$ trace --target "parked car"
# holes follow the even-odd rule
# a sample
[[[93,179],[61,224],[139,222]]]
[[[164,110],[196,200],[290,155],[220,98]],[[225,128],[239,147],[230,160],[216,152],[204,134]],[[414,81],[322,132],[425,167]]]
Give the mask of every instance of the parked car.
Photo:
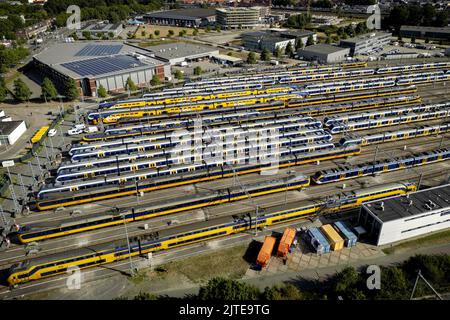
[[[57,130],[55,129],[50,129],[48,132],[48,136],[51,137],[55,136],[57,132]]]

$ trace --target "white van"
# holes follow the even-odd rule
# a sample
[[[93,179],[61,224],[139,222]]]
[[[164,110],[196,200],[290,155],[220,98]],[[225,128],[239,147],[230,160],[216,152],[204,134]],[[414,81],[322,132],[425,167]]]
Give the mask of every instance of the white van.
[[[74,128],[70,129],[67,132],[68,135],[70,136],[79,134],[83,133],[83,130]]]
[[[94,126],[91,126],[87,127],[85,130],[84,128],[84,133],[91,133],[98,132],[98,127]]]
[[[82,130],[86,129],[86,128],[85,124],[75,124],[73,127],[73,129],[77,129]]]

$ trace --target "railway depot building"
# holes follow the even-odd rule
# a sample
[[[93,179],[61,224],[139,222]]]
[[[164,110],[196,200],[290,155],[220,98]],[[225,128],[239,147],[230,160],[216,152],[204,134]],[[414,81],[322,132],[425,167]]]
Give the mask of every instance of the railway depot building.
[[[163,61],[172,65],[180,64],[182,62],[187,62],[196,61],[204,58],[208,59],[219,55],[219,51],[217,48],[209,46],[193,44],[189,43],[172,43],[168,44],[165,44],[153,46],[146,48],[153,53],[155,57],[156,57]]]
[[[330,45],[326,44],[315,44],[317,45],[312,45],[304,48],[304,49],[298,51],[298,55],[305,60],[316,60],[320,63],[337,63],[345,61],[346,57],[350,55],[350,48],[343,48]]]
[[[143,16],[144,21],[150,24],[164,25],[168,25],[184,27],[201,27],[210,25],[215,23],[216,19],[216,15],[215,10],[211,9],[203,9],[199,8],[197,9],[181,9],[165,11],[154,12],[148,13]]]
[[[267,49],[271,51],[275,51],[278,47],[283,49],[287,47],[288,43],[291,43],[292,47],[295,49],[297,42],[301,42],[303,46],[305,46],[309,37],[311,36],[315,42],[316,38],[316,33],[309,31],[295,31],[281,30],[271,29],[273,30],[261,31],[247,32],[242,34],[243,46],[250,50],[260,50]]]
[[[423,39],[441,40],[445,40],[450,41],[450,27],[431,27],[415,26],[411,26],[403,25],[400,29],[400,36],[405,37],[413,37]]]
[[[7,116],[3,110],[0,110],[0,145],[12,145],[25,133],[27,129],[25,121],[21,120],[13,121],[11,117]]]
[[[120,42],[103,42],[73,43],[60,43],[46,49],[33,57],[33,62],[43,77],[49,77],[62,92],[68,79],[74,79],[82,96],[89,97],[96,97],[98,88],[102,85],[108,92],[119,92],[124,91],[128,77],[137,85],[141,87],[147,87],[155,73],[161,80],[170,77],[170,64],[156,57],[152,51]]]
[[[374,49],[378,48],[382,48],[390,43],[391,33],[383,32],[373,32],[373,33],[361,35],[359,36],[343,40],[341,40],[339,46],[346,48],[350,48],[350,53],[352,56],[370,52]]]
[[[371,202],[364,204],[361,210],[359,218],[359,222],[371,235],[375,240],[377,245],[384,245],[396,242],[410,238],[425,235],[428,233],[445,229],[450,227],[450,185],[444,185],[412,193],[406,196],[399,196]]]

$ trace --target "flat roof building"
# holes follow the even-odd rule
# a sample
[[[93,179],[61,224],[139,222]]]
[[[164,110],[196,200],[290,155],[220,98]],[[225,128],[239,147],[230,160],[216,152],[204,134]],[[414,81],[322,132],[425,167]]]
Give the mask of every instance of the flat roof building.
[[[97,96],[97,89],[102,85],[108,92],[119,92],[124,90],[126,82],[129,76],[137,86],[148,86],[152,78],[156,73],[162,81],[166,77],[170,77],[170,64],[156,57],[154,53],[149,50],[120,42],[103,42],[71,43],[60,43],[45,49],[33,57],[34,64],[43,76],[49,77],[59,89],[63,90],[67,79],[74,79],[82,96]]]
[[[175,65],[185,61],[193,61],[204,58],[210,58],[214,55],[219,55],[219,50],[213,47],[188,43],[171,43],[167,44],[151,46],[146,49],[153,51],[152,52],[155,56],[164,61],[170,63],[170,65]]]
[[[316,60],[320,63],[338,63],[344,61],[350,53],[350,48],[345,48],[339,47],[326,44],[315,44],[317,45],[308,46],[303,49],[298,51],[298,56],[306,60]]]
[[[5,115],[4,111],[0,111],[0,117],[1,115],[0,124],[0,145],[12,145],[24,134],[27,129],[25,121],[21,120],[15,121]]]
[[[117,23],[113,24],[102,21],[103,22],[90,22],[86,24],[77,32],[77,36],[81,38],[83,37],[83,33],[88,32],[89,32],[92,37],[96,38],[100,38],[105,35],[113,35],[111,36],[116,37],[123,31],[123,27],[122,23]]]
[[[165,11],[153,12],[148,13],[143,16],[143,18],[146,22],[151,24],[166,25],[170,25],[184,27],[199,27],[206,26],[212,24],[216,21],[216,13],[214,9],[205,9],[197,8],[195,9],[181,9]]]
[[[260,22],[260,9],[256,7],[239,7],[233,8],[222,8],[216,9],[216,22],[224,29],[237,29],[242,28],[247,29],[256,27]]]
[[[351,38],[340,41],[340,46],[346,48],[350,48],[350,53],[352,56],[359,55],[365,53],[370,53],[374,49],[383,47],[390,43],[391,33],[383,32],[371,32],[373,33],[366,34]]]
[[[359,224],[363,225],[374,239],[377,245],[383,245],[430,233],[436,231],[446,229],[450,227],[450,185],[447,184],[409,194],[405,196],[398,196],[382,200],[370,202],[363,205],[359,218]]]
[[[283,29],[270,29],[266,31],[259,31],[243,33],[242,38],[244,45],[247,49],[254,50],[260,50],[267,49],[271,51],[275,51],[278,47],[284,49],[290,42],[292,44],[294,49],[295,49],[297,42],[301,42],[304,47],[307,42],[309,37],[312,36],[314,41],[316,40],[316,33],[309,31],[291,31]]]
[[[403,25],[400,29],[400,36],[405,37],[425,38],[437,40],[445,40],[450,41],[450,27],[433,27],[411,26]]]

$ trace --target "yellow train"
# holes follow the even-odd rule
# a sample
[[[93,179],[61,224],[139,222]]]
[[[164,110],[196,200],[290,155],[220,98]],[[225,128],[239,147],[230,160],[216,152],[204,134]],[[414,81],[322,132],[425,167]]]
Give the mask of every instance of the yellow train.
[[[206,110],[223,109],[239,109],[243,107],[251,107],[251,109],[259,111],[276,110],[287,108],[305,107],[320,104],[345,102],[354,100],[393,96],[401,94],[410,94],[418,92],[416,86],[409,86],[407,87],[395,87],[363,92],[351,92],[343,94],[334,94],[326,96],[307,98],[300,98],[295,94],[291,94],[233,101],[209,103],[193,105],[189,104],[183,105],[174,105],[162,108],[157,106],[148,107],[140,109],[122,111],[114,110],[99,112],[92,112],[88,114],[88,119],[92,124],[97,124],[103,121],[105,123],[116,123],[119,119],[134,118],[139,118],[154,115],[181,113]]]
[[[83,269],[115,262],[148,253],[161,251],[238,233],[257,228],[261,228],[278,224],[294,221],[308,216],[354,208],[365,202],[408,193],[416,191],[416,185],[408,183],[392,183],[385,185],[367,188],[352,192],[343,193],[335,196],[336,201],[334,206],[330,207],[330,201],[308,201],[282,206],[267,208],[256,217],[254,211],[243,214],[239,217],[225,217],[193,224],[162,230],[140,238],[130,238],[129,245],[125,243],[116,245],[110,244],[97,245],[38,258],[12,265],[7,278],[8,285],[12,286],[57,275],[66,274],[70,267]]]
[[[99,108],[115,109],[130,108],[137,108],[149,106],[184,103],[206,101],[204,100],[224,99],[238,97],[242,97],[256,95],[254,96],[273,93],[287,93],[292,91],[292,88],[286,87],[278,87],[258,90],[235,91],[203,95],[187,96],[171,97],[159,99],[151,99],[141,98],[100,104]]]

